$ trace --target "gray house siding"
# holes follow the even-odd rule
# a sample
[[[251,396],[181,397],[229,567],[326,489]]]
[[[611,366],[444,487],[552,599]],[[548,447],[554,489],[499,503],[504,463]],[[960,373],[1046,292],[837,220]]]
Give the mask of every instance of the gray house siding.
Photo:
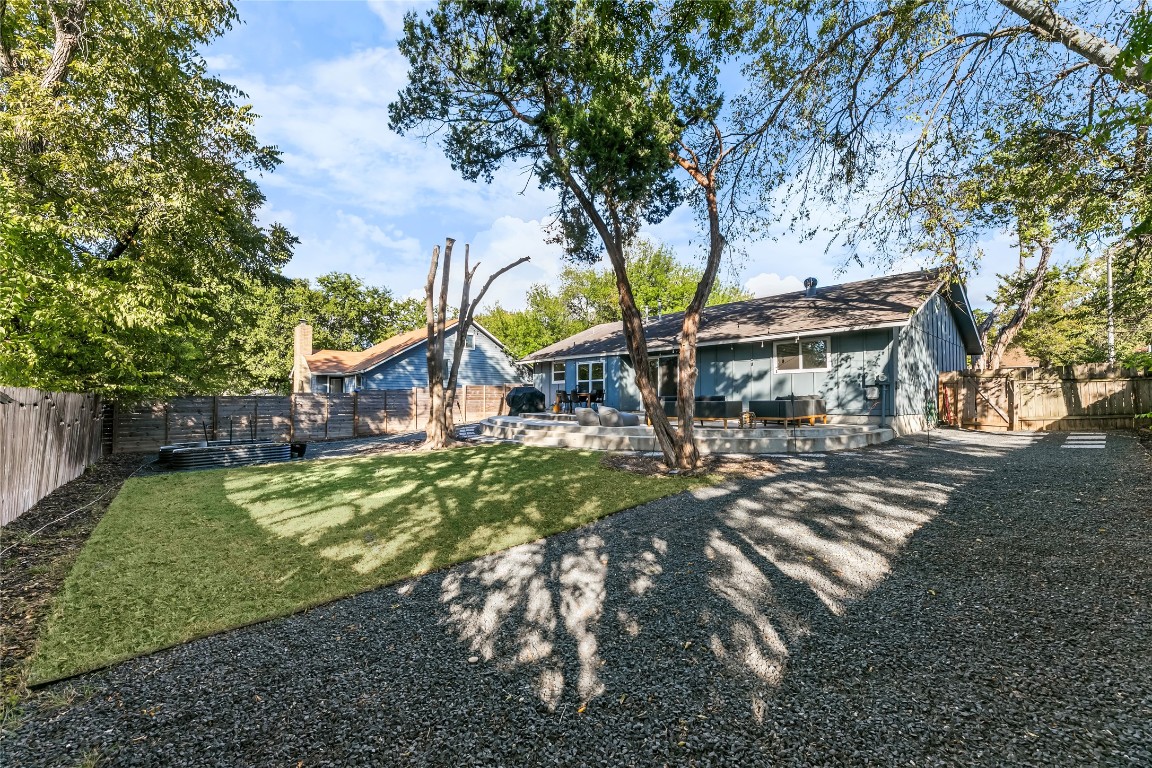
[[[939,373],[966,368],[966,353],[961,335],[950,308],[944,298],[938,293],[913,315],[908,325],[899,329],[897,341],[896,415],[918,419],[924,417],[927,404],[934,401]]]
[[[521,375],[499,344],[482,332],[474,329],[475,348],[464,350],[458,380],[459,385],[496,385],[521,381]],[[381,389],[405,389],[415,387],[426,387],[428,383],[426,349],[424,344],[420,344],[364,373],[362,379],[362,388],[366,390]],[[450,361],[454,350],[456,334],[454,328],[445,334],[445,356]]]
[[[735,343],[702,347],[698,350],[698,373],[696,391],[698,395],[718,395],[747,404],[750,400],[763,400],[792,395],[823,395],[831,415],[881,416],[879,405],[865,400],[864,385],[874,383],[877,374],[884,372],[892,379],[889,352],[892,334],[888,328],[831,335],[830,340],[830,370],[784,373],[774,372],[774,342]],[[641,404],[632,366],[621,356],[613,356],[563,361],[566,373],[564,385],[551,383],[552,363],[536,363],[532,373],[534,385],[546,394],[550,407],[558,389],[573,390],[576,386],[576,366],[579,362],[596,361],[605,364],[605,403],[626,410],[639,410]],[[892,390],[885,387],[884,414],[893,414]]]

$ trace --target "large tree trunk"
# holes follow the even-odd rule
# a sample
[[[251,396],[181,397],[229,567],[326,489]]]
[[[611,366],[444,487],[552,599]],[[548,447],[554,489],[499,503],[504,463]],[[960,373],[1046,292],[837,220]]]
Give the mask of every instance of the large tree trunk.
[[[1036,297],[1045,284],[1047,269],[1052,250],[1051,238],[1044,237],[1036,241],[1040,251],[1040,258],[1022,295],[1016,310],[1009,322],[1001,327],[991,348],[986,357],[986,369],[995,369],[999,367],[1003,356],[1031,312]]]
[[[48,4],[55,30],[55,38],[51,60],[41,82],[41,87],[46,90],[54,89],[63,83],[69,66],[80,46],[86,9],[86,0],[49,0]]]
[[[651,380],[648,353],[642,315],[636,303],[627,273],[624,255],[624,232],[614,211],[610,210],[613,222],[611,227],[571,173],[565,173],[565,183],[593,224],[604,245],[616,278],[626,345],[634,366],[634,379],[666,465],[670,467],[678,467],[677,436],[664,412]]]
[[[697,154],[689,152],[689,159],[675,155],[674,159],[700,187],[705,198],[709,230],[709,252],[706,265],[693,297],[683,316],[678,352],[677,395],[677,409],[681,416],[680,430],[677,443],[677,469],[692,471],[700,466],[700,455],[694,431],[695,385],[698,377],[697,358],[697,343],[701,313],[712,291],[722,258],[725,242],[721,227],[716,177],[720,164],[725,156],[722,135],[717,127],[715,131],[717,156],[707,171],[700,168]]]
[[[452,404],[446,401],[443,372],[444,364],[444,327],[446,320],[447,291],[452,249],[455,241],[448,237],[444,253],[443,275],[438,306],[434,303],[433,292],[440,254],[439,246],[435,246],[425,287],[426,329],[427,333],[426,356],[428,375],[429,408],[424,447],[435,450],[448,447],[453,438],[453,423]]]
[[[616,277],[626,344],[634,365],[634,379],[641,396],[641,400],[652,426],[666,464],[670,467],[678,467],[678,454],[677,435],[664,411],[651,379],[648,353],[642,315],[636,303],[627,274],[622,245],[616,238],[605,239],[606,249]]]

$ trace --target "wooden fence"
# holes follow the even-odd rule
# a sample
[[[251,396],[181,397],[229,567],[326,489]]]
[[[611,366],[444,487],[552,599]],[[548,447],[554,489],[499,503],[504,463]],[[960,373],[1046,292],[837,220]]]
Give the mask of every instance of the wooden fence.
[[[427,424],[428,394],[424,387],[402,390],[374,390],[351,394],[294,394],[290,396],[233,396],[180,398],[168,402],[146,404],[130,408],[117,408],[113,428],[112,449],[116,452],[156,451],[161,445],[206,440],[320,441],[402,433],[421,430]],[[506,412],[505,395],[515,384],[458,387],[455,408],[455,421],[461,424]]]
[[[1152,412],[1152,371],[1095,365],[1054,368],[1003,369],[988,371],[955,371],[941,374],[938,387],[940,416],[947,423],[971,429],[995,431],[1036,430],[1066,431],[1133,428],[1137,414]]]
[[[42,498],[60,486],[76,478],[101,456],[101,410],[98,398],[90,394],[44,392],[36,389],[0,387],[0,524],[5,524],[20,516]]]

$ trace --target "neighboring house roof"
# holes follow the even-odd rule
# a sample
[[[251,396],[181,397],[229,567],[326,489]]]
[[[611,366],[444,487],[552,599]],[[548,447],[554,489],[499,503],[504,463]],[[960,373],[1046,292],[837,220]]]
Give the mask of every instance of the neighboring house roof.
[[[305,357],[310,372],[315,375],[346,375],[366,372],[426,342],[428,333],[424,327],[394,336],[367,349],[358,351],[319,350]],[[497,343],[503,348],[503,344],[477,322],[473,321],[470,329],[480,331]],[[448,319],[445,325],[446,333],[454,329],[458,319]]]
[[[706,307],[702,311],[697,346],[746,341],[779,339],[795,336],[907,325],[912,314],[943,287],[969,354],[980,354],[982,349],[975,322],[962,283],[946,284],[943,272],[936,270],[923,270],[817,288],[813,298],[800,291]],[[609,354],[627,354],[621,321],[598,325],[540,350],[524,358],[523,363]],[[645,334],[650,352],[676,350],[683,316],[682,311],[645,323]]]

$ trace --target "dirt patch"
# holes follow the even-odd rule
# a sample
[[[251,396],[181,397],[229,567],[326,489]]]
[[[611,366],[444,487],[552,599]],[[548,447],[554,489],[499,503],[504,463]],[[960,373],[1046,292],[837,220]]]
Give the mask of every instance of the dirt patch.
[[[703,457],[702,468],[697,473],[730,477],[762,477],[777,472],[779,468],[776,463],[766,458],[755,456],[721,455],[709,455]],[[669,476],[668,469],[659,456],[634,453],[607,453],[602,460],[602,465],[609,468],[652,476]]]
[[[102,459],[77,479],[56,489],[23,515],[0,529],[0,671],[0,717],[6,719],[26,693],[24,662],[32,655],[41,624],[48,612],[52,599],[68,574],[75,559],[125,480],[144,465],[146,457],[139,454],[116,454]]]

